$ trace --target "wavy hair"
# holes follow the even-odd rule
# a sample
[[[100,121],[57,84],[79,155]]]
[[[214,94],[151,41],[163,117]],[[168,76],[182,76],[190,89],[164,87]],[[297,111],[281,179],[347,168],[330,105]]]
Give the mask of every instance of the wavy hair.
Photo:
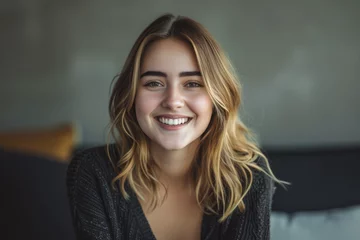
[[[148,139],[141,129],[136,118],[134,105],[142,58],[144,52],[151,43],[160,39],[175,38],[190,43],[194,52],[204,81],[205,87],[212,101],[214,108],[213,114],[208,127],[201,137],[192,168],[197,202],[204,211],[222,215],[220,221],[224,221],[237,207],[241,211],[245,211],[244,197],[250,190],[253,180],[253,168],[262,171],[276,181],[281,182],[273,174],[266,158],[260,149],[249,129],[245,126],[238,116],[238,112],[241,102],[241,87],[231,64],[219,45],[207,30],[199,23],[187,17],[166,14],[153,21],[140,35],[133,46],[127,58],[121,73],[114,78],[115,82],[110,99],[109,108],[111,122],[110,131],[116,142],[116,146],[121,154],[113,166],[118,172],[112,183],[118,182],[121,191],[125,198],[130,198],[125,187],[127,182],[139,198],[144,199],[144,190],[152,195],[151,203],[154,208],[163,201],[157,191],[162,184],[158,180],[152,165],[152,160],[148,145]],[[265,163],[264,168],[255,162],[259,157],[263,158]]]

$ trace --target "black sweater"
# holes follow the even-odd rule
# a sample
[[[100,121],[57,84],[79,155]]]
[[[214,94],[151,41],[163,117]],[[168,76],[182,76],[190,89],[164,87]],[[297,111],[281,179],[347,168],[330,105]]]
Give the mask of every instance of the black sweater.
[[[116,174],[106,154],[105,147],[98,147],[89,149],[75,155],[72,160],[68,168],[67,179],[68,194],[70,202],[71,212],[76,234],[78,240],[91,240],[95,239],[106,240],[155,240],[155,237],[134,192],[128,186],[127,190],[130,196],[130,200],[125,200],[118,188],[116,191],[112,190],[111,181],[116,175]],[[254,171],[254,180],[251,189],[244,199],[246,210],[242,214],[237,208],[223,223],[218,223],[219,216],[204,214],[202,222],[201,237],[202,240],[218,239],[245,240],[261,240],[270,239],[269,227],[271,204],[274,187],[273,182],[264,174],[258,171]]]

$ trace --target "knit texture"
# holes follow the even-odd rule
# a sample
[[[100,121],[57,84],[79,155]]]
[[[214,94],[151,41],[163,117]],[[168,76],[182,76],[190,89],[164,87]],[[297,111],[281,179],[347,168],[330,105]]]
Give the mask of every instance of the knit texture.
[[[74,227],[78,240],[91,240],[95,239],[104,240],[156,240],[139,202],[135,194],[127,184],[127,190],[131,198],[126,200],[118,189],[113,190],[111,183],[116,174],[106,154],[106,148],[103,146],[85,150],[75,155],[72,160],[68,168],[67,177],[67,182],[68,194],[73,222]],[[251,189],[244,199],[246,209],[243,214],[237,209],[222,223],[218,222],[219,216],[203,214],[201,233],[201,240],[225,239],[234,240],[265,240],[270,239],[270,215],[272,198],[274,190],[273,181],[264,174],[258,171],[254,171],[254,180]],[[111,155],[115,152],[113,144],[111,148]]]

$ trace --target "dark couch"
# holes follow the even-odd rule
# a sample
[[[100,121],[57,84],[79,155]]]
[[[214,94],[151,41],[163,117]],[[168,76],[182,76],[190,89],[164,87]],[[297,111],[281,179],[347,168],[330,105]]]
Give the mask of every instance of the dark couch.
[[[67,198],[65,180],[67,165],[48,158],[23,153],[6,151],[0,148],[0,187],[1,191],[0,206],[0,239],[7,240],[33,239],[42,240],[70,240],[75,239]]]
[[[360,147],[351,147],[335,148],[326,147],[328,148],[314,149],[273,150],[266,150],[264,151],[268,158],[275,174],[280,179],[291,183],[286,190],[278,186],[273,201],[273,210],[282,212],[291,213],[302,211],[318,211],[360,205]]]
[[[279,240],[356,240],[360,239],[360,176],[359,172],[360,166],[360,147],[328,148],[319,149],[269,150],[265,151],[273,168],[274,172],[278,178],[291,182],[292,185],[288,186],[286,190],[279,186],[277,186],[273,201],[271,220],[271,231],[272,239]]]

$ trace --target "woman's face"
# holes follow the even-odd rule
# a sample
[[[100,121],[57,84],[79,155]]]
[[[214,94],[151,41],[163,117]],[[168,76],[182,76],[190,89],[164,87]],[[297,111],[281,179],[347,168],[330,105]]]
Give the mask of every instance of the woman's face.
[[[191,46],[184,42],[176,39],[165,39],[156,41],[148,47],[143,57],[140,70],[140,77],[135,102],[136,115],[138,123],[145,134],[151,139],[151,143],[165,150],[178,150],[183,149],[192,143],[196,143],[199,138],[205,131],[211,119],[213,105],[207,92],[194,54]]]

